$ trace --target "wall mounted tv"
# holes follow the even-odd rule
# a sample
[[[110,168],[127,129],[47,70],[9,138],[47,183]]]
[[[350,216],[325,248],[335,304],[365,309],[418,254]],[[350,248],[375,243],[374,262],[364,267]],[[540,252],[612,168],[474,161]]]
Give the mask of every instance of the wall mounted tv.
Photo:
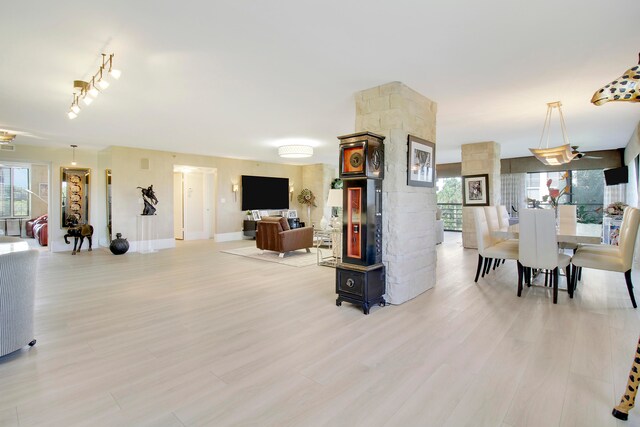
[[[242,210],[277,209],[289,209],[289,182],[288,178],[281,178],[254,176],[242,175]]]
[[[605,182],[607,186],[616,185],[626,183],[628,183],[628,167],[626,166],[617,168],[609,169],[604,170]]]

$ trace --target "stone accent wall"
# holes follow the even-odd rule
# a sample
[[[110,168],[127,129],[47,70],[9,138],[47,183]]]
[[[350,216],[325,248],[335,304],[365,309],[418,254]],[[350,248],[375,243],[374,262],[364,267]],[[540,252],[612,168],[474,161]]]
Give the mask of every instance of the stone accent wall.
[[[468,175],[485,174],[489,174],[489,201],[490,205],[498,205],[501,203],[500,154],[500,144],[490,141],[462,145],[462,159],[461,170],[462,176]],[[472,208],[464,207],[462,214],[463,221],[462,228],[463,246],[466,248],[477,248],[477,244],[473,214]]]
[[[393,304],[400,304],[435,286],[436,273],[435,217],[436,207],[435,188],[411,187],[407,186],[407,136],[411,134],[435,142],[437,104],[400,82],[386,84],[356,93],[356,132],[369,131],[385,136],[385,174],[383,186],[383,261],[386,267],[386,300]]]

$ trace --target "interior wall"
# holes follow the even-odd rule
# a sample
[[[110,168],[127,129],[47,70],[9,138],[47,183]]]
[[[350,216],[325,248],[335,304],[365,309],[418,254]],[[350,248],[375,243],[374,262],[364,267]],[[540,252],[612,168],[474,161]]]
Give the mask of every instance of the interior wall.
[[[184,225],[183,212],[183,173],[179,172],[174,172],[174,182],[173,186],[174,190],[173,209],[174,223],[174,239],[184,240],[184,236],[183,223]]]
[[[250,175],[288,178],[298,192],[303,181],[302,166],[259,162],[255,161],[167,152],[125,147],[111,147],[113,155],[113,195],[114,215],[113,222],[114,232],[120,232],[125,237],[136,236],[136,218],[142,211],[142,202],[140,190],[135,187],[147,187],[154,184],[154,190],[159,201],[157,207],[157,236],[160,241],[156,248],[175,246],[173,216],[173,165],[185,165],[217,169],[214,192],[216,198],[213,204],[215,221],[212,228],[215,232],[215,238],[220,241],[238,239],[242,238],[242,226],[246,213],[241,210],[242,189],[238,192],[235,200],[232,188],[233,184],[241,184],[241,175]],[[290,204],[290,208],[303,212],[293,193],[294,197]],[[148,169],[141,168],[143,162],[148,164]]]
[[[302,175],[303,175],[301,188],[296,188],[293,195],[294,203],[303,188],[309,188],[317,198],[315,199],[316,207],[311,207],[311,224],[304,225],[310,226],[316,224],[318,227],[323,216],[328,220],[330,217],[330,208],[326,204],[332,180],[338,177],[338,168],[323,164],[317,164],[315,165],[306,165],[302,167]],[[306,205],[300,210],[298,210],[298,216],[306,223],[309,221]],[[338,153],[338,146],[336,143],[336,158]]]
[[[0,161],[47,164],[51,169],[51,178],[49,182],[49,223],[48,227],[49,235],[49,246],[51,251],[71,251],[71,246],[64,243],[63,237],[66,232],[61,226],[60,185],[61,176],[60,167],[71,167],[72,151],[69,146],[32,146],[19,143],[15,143],[15,151],[0,151]],[[104,239],[106,235],[106,216],[105,209],[99,209],[98,200],[105,199],[105,188],[99,186],[99,179],[95,179],[98,168],[98,150],[79,147],[76,152],[77,165],[72,167],[91,168],[89,217],[89,221],[94,227],[94,241],[96,237]],[[102,174],[98,173],[98,177]]]
[[[30,169],[30,191],[32,191],[31,200],[31,210],[30,214],[31,218],[35,218],[45,214],[48,212],[49,196],[48,197],[49,179],[49,169],[47,165],[37,164],[31,164]],[[45,184],[45,188],[47,188],[46,194],[41,194],[41,184]]]

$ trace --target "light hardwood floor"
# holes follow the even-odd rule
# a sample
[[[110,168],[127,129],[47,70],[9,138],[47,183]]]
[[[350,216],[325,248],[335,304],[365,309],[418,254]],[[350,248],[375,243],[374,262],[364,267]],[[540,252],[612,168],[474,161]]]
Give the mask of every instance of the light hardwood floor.
[[[351,304],[335,307],[334,269],[316,266],[295,268],[219,252],[254,242],[179,242],[177,248],[152,254],[129,254],[117,257],[102,249],[78,255],[43,253],[40,258],[36,308],[36,347],[0,358],[0,426],[220,426],[235,425],[314,426],[605,426],[640,425],[640,409],[631,413],[628,423],[617,422],[610,414],[624,387],[640,329],[639,311],[632,310],[622,275],[587,270],[574,300],[561,291],[556,307],[551,302],[551,291],[541,287],[525,288],[522,298],[516,298],[516,267],[511,261],[475,284],[473,280],[477,251],[461,249],[459,234],[448,233],[444,244],[438,247],[438,284],[432,290],[400,306],[374,307],[368,317]]]

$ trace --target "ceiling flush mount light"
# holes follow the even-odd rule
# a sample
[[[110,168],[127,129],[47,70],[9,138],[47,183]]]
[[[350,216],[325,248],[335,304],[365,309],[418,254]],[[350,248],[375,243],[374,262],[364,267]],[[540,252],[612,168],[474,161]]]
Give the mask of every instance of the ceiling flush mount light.
[[[72,148],[72,160],[71,165],[76,167],[77,163],[75,159],[75,151],[77,147],[77,145],[73,144],[69,146],[73,147]]]
[[[300,158],[311,157],[313,154],[313,147],[305,145],[285,145],[278,148],[278,153],[280,157],[287,158]]]
[[[113,62],[114,54],[106,54],[102,53],[102,62],[96,73],[88,81],[78,80],[74,81],[73,101],[67,114],[70,119],[75,119],[81,111],[79,103],[81,99],[87,107],[95,100],[102,90],[106,89],[111,85],[107,80],[107,76],[116,80],[120,78],[121,74],[120,70],[113,68]]]
[[[560,101],[547,103],[547,111],[540,142],[538,149],[529,148],[533,155],[545,165],[555,166],[565,164],[571,162],[575,156],[569,142],[563,115],[561,107],[562,105]],[[558,109],[560,123],[564,145],[553,147],[549,147],[549,142],[550,126],[552,115],[554,109]],[[542,147],[545,139],[546,134],[546,147]]]
[[[16,134],[11,133],[6,131],[0,131],[0,145],[4,145],[8,144],[13,141],[16,137]]]

